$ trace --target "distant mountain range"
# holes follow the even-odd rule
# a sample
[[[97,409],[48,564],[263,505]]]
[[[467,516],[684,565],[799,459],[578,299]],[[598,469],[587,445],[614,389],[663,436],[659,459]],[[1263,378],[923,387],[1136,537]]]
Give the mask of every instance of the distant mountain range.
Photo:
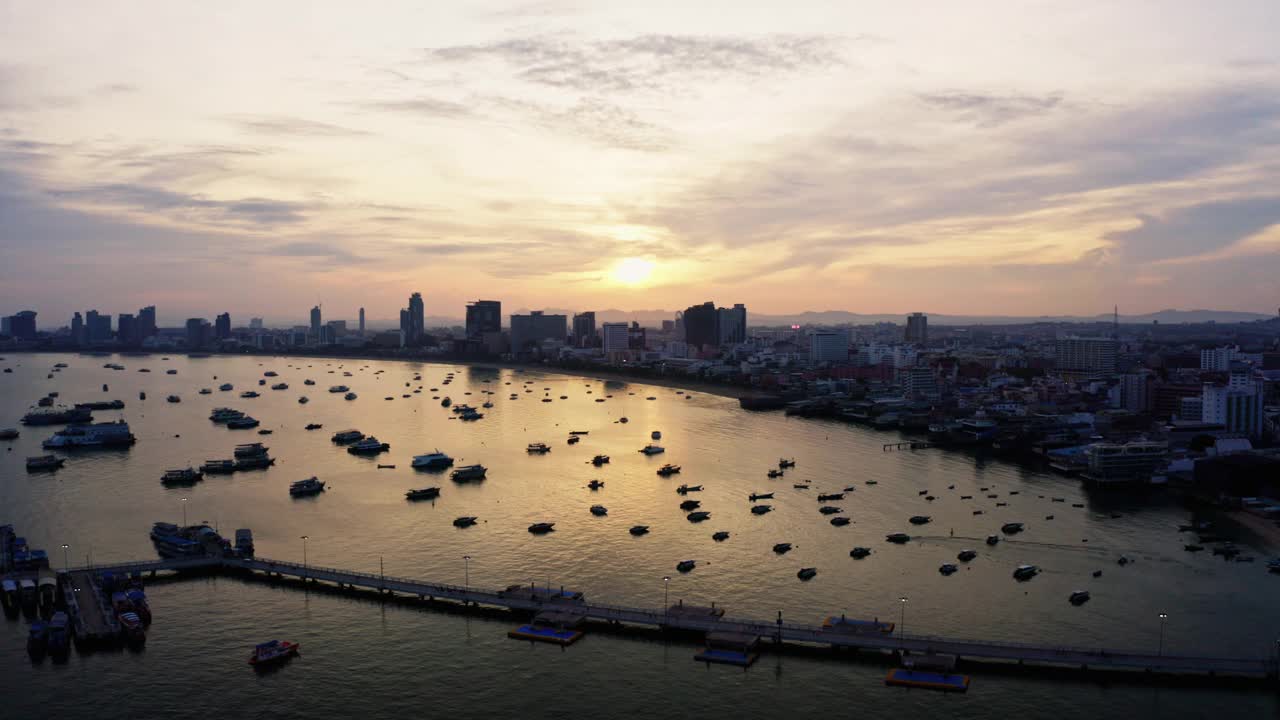
[[[752,326],[817,325],[861,325],[885,322],[904,324],[908,313],[890,314],[868,314],[829,310],[777,315],[752,313],[748,306],[748,324]],[[1155,321],[1164,324],[1217,322],[1222,323],[1235,323],[1271,319],[1278,316],[1258,313],[1199,309],[1193,310],[1166,309],[1151,313],[1136,315],[1119,315],[1121,324],[1149,324]],[[1007,316],[927,314],[932,325],[1005,325],[1041,322],[1064,323],[1086,323],[1111,322],[1113,317],[1110,313],[1093,316]],[[644,310],[628,311],[609,309],[595,312],[597,323],[636,321],[647,327],[659,327],[663,320],[672,320],[676,311],[660,310]],[[573,311],[558,309],[545,309],[547,314],[563,314],[572,318]],[[528,313],[527,309],[519,309],[516,314]],[[460,319],[449,324],[461,324]]]

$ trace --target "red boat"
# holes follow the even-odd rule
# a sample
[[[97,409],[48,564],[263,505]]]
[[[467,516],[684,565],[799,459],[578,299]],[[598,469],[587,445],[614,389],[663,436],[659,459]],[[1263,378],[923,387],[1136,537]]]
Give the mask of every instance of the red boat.
[[[283,661],[299,653],[300,643],[288,641],[273,640],[256,645],[248,661],[251,666],[262,666]]]
[[[127,642],[131,645],[138,646],[146,643],[146,637],[143,623],[139,615],[131,611],[126,612],[118,612],[117,617]]]

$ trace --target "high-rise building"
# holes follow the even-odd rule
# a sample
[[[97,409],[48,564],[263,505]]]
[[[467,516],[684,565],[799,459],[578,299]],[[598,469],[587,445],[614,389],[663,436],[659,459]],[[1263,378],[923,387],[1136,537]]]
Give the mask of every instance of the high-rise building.
[[[148,306],[140,309],[137,315],[137,327],[140,340],[156,335],[158,331],[155,306]]]
[[[684,334],[687,344],[695,348],[719,344],[719,314],[713,302],[707,302],[701,305],[692,306],[686,309],[683,314]]]
[[[1231,346],[1208,349],[1201,349],[1200,354],[1200,370],[1226,372],[1237,355],[1236,348]]]
[[[209,323],[202,318],[192,318],[187,320],[185,324],[186,336],[186,341],[188,349],[199,349],[206,346],[209,334]]]
[[[82,345],[85,341],[85,332],[84,323],[80,312],[75,312],[71,321],[71,334],[72,342],[77,345]]]
[[[218,340],[223,340],[231,337],[231,319],[229,313],[224,312],[216,317],[215,322],[215,338]]]
[[[467,304],[465,314],[465,329],[466,337],[471,340],[482,340],[486,334],[501,332],[501,302],[490,300],[479,300]]]
[[[36,317],[37,312],[29,310],[25,310],[19,312],[8,318],[9,324],[8,334],[13,338],[27,340],[34,340],[37,335]]]
[[[365,333],[365,308],[361,307],[359,310],[359,334],[362,338]]]
[[[249,328],[253,330],[260,330],[264,328],[264,323],[262,318],[258,317],[250,318]]]
[[[931,367],[912,366],[899,371],[899,376],[903,389],[904,394],[910,397],[921,397],[925,399],[937,399],[940,395],[935,371]]]
[[[573,320],[573,336],[575,346],[582,348],[591,347],[595,346],[596,334],[596,317],[593,311],[579,313],[574,315]]]
[[[399,326],[401,338],[401,347],[405,347],[410,343],[411,331],[411,323],[409,310],[403,307],[399,313]]]
[[[717,313],[719,344],[723,345],[740,343],[746,341],[746,306],[740,303],[731,308],[718,308]]]
[[[1087,377],[1102,377],[1114,375],[1116,371],[1118,341],[1113,338],[1094,338],[1069,337],[1058,339],[1056,345],[1056,370],[1064,376]]]
[[[85,330],[88,343],[104,343],[110,341],[112,336],[112,325],[110,315],[99,313],[95,310],[88,310],[85,315]]]
[[[1149,412],[1152,408],[1153,391],[1152,377],[1145,373],[1129,373],[1121,376],[1119,388],[1120,400],[1120,408],[1135,413]]]
[[[1209,384],[1204,385],[1202,397],[1202,422],[1222,424],[1228,432],[1241,433],[1253,438],[1261,435],[1263,423],[1263,395],[1262,388],[1259,384],[1251,382],[1245,385],[1224,386]]]
[[[140,343],[141,339],[138,335],[136,317],[132,314],[122,313],[117,316],[117,327],[116,336],[119,343],[127,345],[133,345]]]
[[[425,306],[420,292],[413,292],[410,297],[408,304],[409,326],[408,345],[420,345],[425,337]]]
[[[547,315],[540,311],[533,311],[527,315],[510,315],[511,351],[515,354],[527,353],[541,345],[544,341],[552,340],[564,343],[567,330],[567,317],[563,315]]]
[[[624,322],[606,322],[601,327],[601,333],[603,341],[603,349],[606,354],[628,351],[630,342],[628,325]]]
[[[847,331],[838,330],[836,331],[821,331],[813,332],[810,336],[810,363],[814,365],[841,363],[847,362],[849,358],[849,335]]]
[[[321,334],[322,320],[321,308],[317,305],[312,308],[310,312],[310,332],[314,341],[318,342]]]
[[[905,341],[922,345],[927,344],[927,316],[923,313],[919,312],[915,312],[907,317],[907,324],[904,336]]]

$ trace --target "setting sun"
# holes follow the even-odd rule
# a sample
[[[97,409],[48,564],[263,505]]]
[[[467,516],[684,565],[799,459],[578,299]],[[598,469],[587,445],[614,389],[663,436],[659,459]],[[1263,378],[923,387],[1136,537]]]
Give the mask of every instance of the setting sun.
[[[621,260],[615,265],[610,274],[612,280],[618,283],[626,285],[639,285],[645,283],[650,277],[655,266],[654,262],[639,258],[626,258]]]

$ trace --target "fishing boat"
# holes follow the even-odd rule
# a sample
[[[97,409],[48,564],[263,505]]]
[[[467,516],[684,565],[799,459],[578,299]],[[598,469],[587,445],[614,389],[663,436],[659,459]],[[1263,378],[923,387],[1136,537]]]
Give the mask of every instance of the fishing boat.
[[[389,443],[381,442],[374,436],[369,436],[351,445],[347,449],[348,453],[355,455],[377,455],[390,449]]]
[[[703,511],[699,510],[688,514],[686,518],[689,522],[693,522],[695,523],[705,521],[711,517],[711,513],[708,511]]]
[[[135,648],[145,644],[146,638],[144,624],[140,616],[136,612],[130,611],[117,612],[117,618],[126,641],[131,646]]]
[[[543,454],[550,452],[551,448],[544,443],[539,442],[537,443],[532,443],[528,444],[526,451],[531,454]]]
[[[246,527],[235,531],[235,542],[234,547],[237,553],[246,557],[252,557],[255,553],[255,549],[252,531]]]
[[[250,390],[248,391],[243,391],[239,397],[245,399],[251,399],[259,397],[259,393],[255,391]]]
[[[775,496],[773,492],[769,492],[767,493],[751,493],[749,496],[749,500],[752,502],[763,499],[771,499]]]
[[[767,477],[774,479],[783,476],[784,472],[782,470],[772,469],[767,472]]]
[[[349,392],[344,395],[344,400],[351,401],[357,399],[357,394],[353,392]]]
[[[324,425],[317,423],[308,423],[304,429],[308,431],[322,429]]]
[[[957,554],[957,559],[963,562],[969,562],[977,557],[977,552],[974,550],[966,549]]]
[[[864,547],[855,547],[850,552],[850,556],[856,559],[862,559],[868,556],[872,553],[871,549]]]
[[[49,655],[56,660],[64,660],[69,654],[70,650],[71,636],[69,618],[66,612],[59,611],[52,614],[47,627],[47,650]]]
[[[651,432],[651,439],[656,440],[661,439],[662,435],[660,431],[656,430]]]
[[[587,485],[588,488],[592,490],[597,490],[605,486],[605,482],[597,479],[592,479]]]
[[[47,651],[47,625],[39,620],[31,623],[28,634],[27,645],[27,650],[28,654],[32,660],[38,662],[43,659]]]
[[[62,467],[66,460],[52,455],[44,455],[42,456],[30,457],[26,458],[26,469],[30,472],[55,470]]]
[[[235,458],[240,459],[265,456],[268,452],[269,448],[259,443],[241,444],[236,446],[233,453]]]
[[[457,527],[469,527],[477,523],[477,519],[475,516],[462,516],[457,518],[453,521],[453,525]]]
[[[605,506],[597,504],[590,507],[590,511],[592,515],[597,516],[607,516],[608,512],[607,508]]]
[[[778,462],[778,467],[781,469],[786,469],[795,467],[795,463],[794,459],[780,458]]]
[[[228,408],[223,407],[221,408],[215,408],[210,415],[209,418],[212,422],[224,424],[230,421],[244,416],[243,412]]]
[[[772,511],[773,508],[772,505],[764,504],[756,505],[751,508],[751,513],[758,515],[762,515]]]
[[[843,516],[838,516],[830,519],[830,524],[838,527],[847,525],[851,522],[850,518]]]
[[[226,459],[218,459],[216,460],[208,460],[200,466],[200,471],[206,474],[229,474],[234,472],[236,468],[236,464],[234,460]]]
[[[922,516],[919,515],[910,517],[909,520],[910,524],[919,525],[927,524],[932,521],[930,516]]]
[[[646,455],[654,455],[663,453],[666,451],[663,447],[653,444],[649,444],[638,451]]]
[[[1011,523],[1006,523],[1001,527],[1001,531],[1006,534],[1015,534],[1021,532],[1024,528],[1024,524],[1019,522],[1009,522]]]
[[[637,525],[630,528],[629,531],[633,536],[640,536],[649,533],[649,526],[643,525]]]
[[[683,495],[692,492],[698,492],[703,490],[703,486],[697,485],[690,486],[690,485],[683,484],[676,489],[676,493]]]
[[[567,440],[567,444],[571,445],[576,444],[580,441],[580,437],[575,435],[570,435]]]
[[[440,487],[427,487],[425,488],[411,489],[406,492],[406,498],[410,500],[436,499],[440,496]]]
[[[349,388],[344,385],[334,385],[329,388],[328,392],[336,394],[349,392]]]
[[[610,462],[609,456],[605,455],[596,455],[591,461],[593,465],[598,467]]]
[[[681,469],[680,466],[669,464],[667,464],[656,471],[657,475],[665,477],[680,473]]]
[[[166,400],[170,403],[180,403],[181,401],[180,395],[172,394],[167,396]]]
[[[816,568],[808,567],[810,568],[803,568],[797,572],[797,577],[801,580],[809,580],[816,576],[817,572]]]
[[[1039,573],[1039,568],[1033,565],[1020,565],[1013,571],[1013,577],[1018,580],[1021,581],[1029,580]]]
[[[255,646],[248,659],[248,664],[255,667],[262,667],[283,662],[299,653],[300,645],[290,641],[272,640]]]
[[[555,523],[550,523],[543,522],[531,524],[528,528],[528,532],[535,534],[545,534],[553,531]]]
[[[309,398],[306,396],[300,396],[297,401],[300,404],[306,404],[309,402]]]
[[[1083,604],[1090,599],[1090,593],[1086,590],[1078,590],[1071,593],[1069,597],[1069,602],[1074,605],[1078,606]]]
[[[958,571],[958,566],[954,564],[950,563],[943,563],[939,568],[939,573],[945,576],[952,574]]]
[[[167,470],[162,477],[161,482],[166,485],[186,485],[193,484],[202,480],[204,473],[200,470],[190,467],[182,469],[177,469]]]
[[[325,491],[325,483],[314,476],[313,477],[291,483],[289,490],[289,494],[295,497],[315,495]]]
[[[718,542],[726,540],[730,537],[729,531],[718,531],[712,534],[712,539]]]
[[[999,535],[988,535],[985,540],[986,544],[990,546],[994,546],[999,543],[1000,539]]]
[[[886,541],[897,544],[904,544],[910,540],[910,536],[907,534],[898,532],[886,535]]]
[[[691,511],[697,509],[701,506],[701,502],[697,500],[686,500],[680,503],[680,509],[686,511]]]
[[[454,459],[438,450],[434,452],[415,456],[411,462],[411,467],[418,469],[430,470],[447,468],[453,465]]]
[[[226,422],[227,429],[250,429],[260,425],[260,421],[248,415],[243,415],[240,417],[232,419]]]
[[[831,515],[840,513],[844,510],[837,506],[822,506],[820,509],[820,513],[826,515]]]
[[[352,429],[336,432],[331,438],[332,442],[340,445],[353,443],[363,439],[365,436],[362,432]]]
[[[475,465],[462,466],[453,470],[450,475],[450,479],[456,482],[462,482],[478,480],[484,480],[487,473],[487,467],[477,464]]]
[[[678,572],[685,573],[692,571],[696,566],[696,561],[692,560],[684,560],[677,563],[676,568]]]
[[[776,543],[772,549],[774,553],[780,554],[784,554],[790,551],[793,547],[791,543],[784,543]]]

